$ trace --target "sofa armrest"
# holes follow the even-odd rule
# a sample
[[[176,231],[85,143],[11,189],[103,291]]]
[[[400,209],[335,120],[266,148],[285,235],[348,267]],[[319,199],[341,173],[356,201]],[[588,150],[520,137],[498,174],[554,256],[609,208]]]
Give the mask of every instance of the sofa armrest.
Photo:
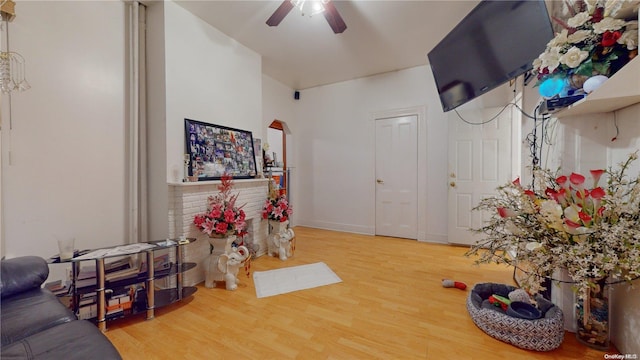
[[[0,290],[1,298],[5,298],[30,289],[39,288],[48,277],[49,273],[48,263],[43,258],[35,256],[22,256],[1,261],[0,276]]]

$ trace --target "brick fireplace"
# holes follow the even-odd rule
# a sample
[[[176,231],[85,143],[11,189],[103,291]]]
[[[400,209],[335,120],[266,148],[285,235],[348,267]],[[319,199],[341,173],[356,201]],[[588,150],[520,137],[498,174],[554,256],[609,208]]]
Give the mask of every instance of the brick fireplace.
[[[177,238],[181,236],[197,238],[196,242],[185,246],[183,254],[185,262],[194,262],[199,265],[194,269],[186,272],[183,277],[184,286],[192,286],[205,280],[204,263],[209,254],[209,244],[207,235],[198,230],[193,223],[193,219],[196,214],[206,211],[208,196],[218,193],[217,187],[221,181],[200,181],[202,182],[169,183],[169,232],[170,238]],[[246,214],[249,234],[244,238],[245,242],[252,244],[257,251],[257,257],[266,254],[267,245],[268,225],[267,221],[261,218],[262,207],[268,195],[268,179],[234,180],[233,194],[239,193],[237,204],[241,205],[245,204],[243,208]]]

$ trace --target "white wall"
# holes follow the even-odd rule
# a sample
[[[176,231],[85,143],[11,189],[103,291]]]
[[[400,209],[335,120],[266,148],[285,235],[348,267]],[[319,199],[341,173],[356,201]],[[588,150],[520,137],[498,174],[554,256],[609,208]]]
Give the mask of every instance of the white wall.
[[[548,144],[544,145],[541,166],[554,170],[559,167],[567,171],[574,171],[585,174],[592,169],[613,167],[625,160],[631,152],[640,149],[640,123],[638,119],[640,103],[614,112],[570,117],[557,121],[554,119],[550,120]],[[612,342],[622,354],[640,354],[640,320],[640,280],[635,280],[633,290],[627,282],[612,287],[611,316]],[[536,88],[529,86],[525,92],[525,108],[529,114],[533,114],[535,106],[539,103],[540,99]],[[523,139],[533,127],[533,120],[523,119]],[[640,162],[636,161],[628,174],[635,177],[640,171]],[[529,151],[523,143],[523,153],[526,157],[522,164],[530,167]],[[616,134],[615,122],[620,129],[615,141],[611,140]],[[527,171],[523,169],[523,178],[531,179]]]
[[[431,73],[426,65],[400,71],[318,87],[301,91],[300,100],[296,103],[297,131],[297,145],[294,150],[298,157],[296,163],[298,176],[294,179],[294,188],[299,189],[299,196],[304,198],[296,210],[296,220],[302,225],[371,234],[375,231],[374,125],[373,120],[374,114],[393,110],[420,107],[426,108],[426,162],[420,165],[427,168],[429,175],[426,181],[426,215],[418,221],[426,224],[426,237],[422,240],[445,242],[447,230],[447,215],[440,205],[447,202],[447,160],[446,155],[447,119],[441,108]]]
[[[150,237],[163,238],[168,235],[166,204],[167,198],[167,182],[179,181],[183,176],[183,156],[185,152],[184,125],[185,118],[251,131],[261,137],[262,131],[262,81],[260,56],[206,23],[171,1],[149,4],[150,16],[164,17],[164,24],[154,19],[148,31],[154,37],[156,31],[164,34],[164,53],[155,54],[164,58],[164,68],[155,65],[152,71],[165,71],[157,75],[165,80],[165,99],[158,99],[158,106],[165,105],[166,112],[149,121],[165,127],[164,139],[149,139],[156,142],[164,142],[165,153],[151,153],[155,166],[150,172],[155,175],[150,179],[153,197],[157,207],[152,204],[150,216]],[[153,8],[164,5],[164,11]],[[162,144],[157,144],[157,148],[162,150]],[[151,79],[157,73],[149,73]],[[154,107],[155,103],[150,103],[148,107]]]
[[[640,103],[613,113],[599,114],[572,117],[560,120],[564,136],[556,143],[557,149],[554,153],[560,160],[563,168],[582,173],[586,173],[591,169],[616,166],[627,159],[630,153],[640,149],[640,123],[637,118],[640,111]],[[640,354],[640,321],[640,280],[635,280],[635,290],[625,283],[613,286],[611,309],[612,340],[620,352],[624,354]],[[640,162],[636,161],[629,170],[628,175],[636,178],[640,172]],[[615,141],[611,140],[617,133],[613,122],[616,121],[619,128],[619,132]]]
[[[10,110],[8,96],[2,94],[2,195],[4,219],[4,235],[6,256],[33,255],[48,257],[58,252],[55,236],[76,238],[76,248],[84,249],[123,243],[126,235],[126,185],[125,181],[126,157],[126,116],[125,95],[126,83],[125,24],[127,4],[119,1],[68,2],[62,1],[20,1],[16,6],[17,16],[10,25],[10,47],[26,58],[26,77],[32,86],[30,90],[12,96]],[[53,273],[65,271],[56,266],[51,268]]]
[[[278,120],[284,123],[285,127],[287,150],[287,164],[291,177],[289,180],[294,182],[289,184],[288,190],[289,200],[292,206],[294,212],[290,219],[290,225],[294,226],[298,225],[297,217],[298,217],[299,192],[296,184],[299,170],[298,167],[298,155],[296,150],[300,135],[298,127],[298,118],[296,114],[297,103],[301,100],[295,100],[293,96],[294,90],[283,84],[267,76],[263,75],[262,88],[262,132],[263,136],[254,136],[262,139],[263,146],[267,138],[268,127],[274,120]]]
[[[165,2],[166,63],[167,133],[167,160],[169,168],[167,172],[167,180],[173,180],[172,169],[175,166],[182,168],[185,149],[184,140],[184,118],[192,119],[249,131],[260,134],[262,130],[261,122],[262,106],[262,91],[261,56],[257,54],[172,2]]]

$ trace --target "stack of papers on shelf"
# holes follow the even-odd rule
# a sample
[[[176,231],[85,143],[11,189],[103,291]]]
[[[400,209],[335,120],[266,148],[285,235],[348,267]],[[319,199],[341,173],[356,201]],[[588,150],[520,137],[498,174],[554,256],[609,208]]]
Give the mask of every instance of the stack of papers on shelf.
[[[154,244],[144,243],[138,243],[132,244],[119,246],[111,248],[102,249],[98,249],[90,252],[81,256],[75,257],[74,260],[86,260],[122,255],[126,255],[138,253],[156,246]]]
[[[105,273],[111,273],[113,272],[131,268],[133,265],[133,260],[130,255],[113,261],[107,262],[105,262],[104,267]]]
[[[138,267],[134,267],[133,259],[129,256],[128,256],[121,259],[105,264],[105,280],[110,281],[115,281],[128,278],[134,277],[138,275],[139,271]]]
[[[172,264],[169,258],[169,254],[165,254],[154,257],[154,271],[158,271],[165,270],[170,268]],[[140,268],[140,273],[141,271],[143,273],[147,271],[147,266],[146,261],[142,261]]]
[[[95,266],[82,266],[79,273],[77,276],[75,286],[78,288],[82,288],[94,285],[96,284],[96,271]]]
[[[68,293],[69,289],[69,288],[66,283],[63,283],[62,280],[58,280],[50,282],[49,282],[45,284],[45,288],[46,288],[54,294],[57,295],[62,295]]]

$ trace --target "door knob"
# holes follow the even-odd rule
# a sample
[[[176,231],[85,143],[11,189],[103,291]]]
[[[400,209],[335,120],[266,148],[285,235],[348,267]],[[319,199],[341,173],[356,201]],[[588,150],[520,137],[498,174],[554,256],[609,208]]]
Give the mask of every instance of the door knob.
[[[456,183],[452,181],[452,183],[451,181],[449,185],[451,186],[449,187],[455,187],[456,185]]]
[[[378,179],[375,181],[379,184],[384,184],[384,181],[382,179]]]

